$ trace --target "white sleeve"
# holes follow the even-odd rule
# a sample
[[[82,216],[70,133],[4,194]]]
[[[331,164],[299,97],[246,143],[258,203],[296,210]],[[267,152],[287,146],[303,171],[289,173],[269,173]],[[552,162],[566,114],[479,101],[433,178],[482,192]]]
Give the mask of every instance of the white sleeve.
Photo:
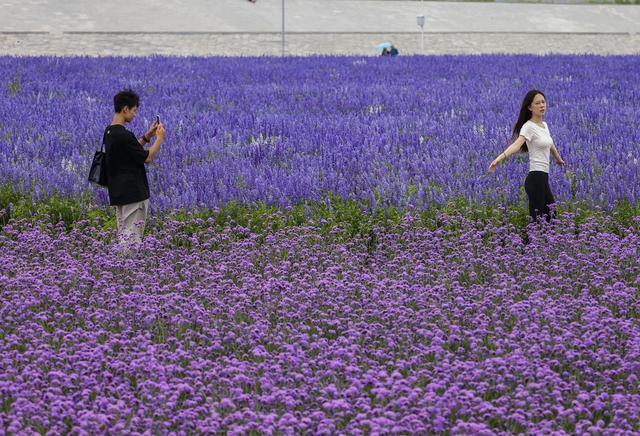
[[[531,126],[527,123],[525,123],[522,127],[519,134],[520,136],[524,136],[527,141],[531,141],[531,140],[533,136],[533,132]]]

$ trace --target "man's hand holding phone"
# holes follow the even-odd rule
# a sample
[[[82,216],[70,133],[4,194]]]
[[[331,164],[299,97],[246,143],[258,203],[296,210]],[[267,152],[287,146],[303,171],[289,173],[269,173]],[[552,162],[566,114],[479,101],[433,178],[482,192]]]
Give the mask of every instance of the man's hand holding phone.
[[[146,163],[151,163],[153,159],[159,150],[161,145],[164,140],[166,132],[164,126],[160,121],[158,115],[152,127],[153,133],[156,137],[156,139],[152,145],[149,150],[149,154],[145,162]]]
[[[161,141],[163,141],[165,136],[166,132],[164,125],[161,123],[159,123],[156,128],[156,133],[155,131],[157,138]]]
[[[145,135],[145,137],[149,140],[156,134],[158,126],[161,125],[160,119],[159,115],[156,115],[153,123],[151,127]]]

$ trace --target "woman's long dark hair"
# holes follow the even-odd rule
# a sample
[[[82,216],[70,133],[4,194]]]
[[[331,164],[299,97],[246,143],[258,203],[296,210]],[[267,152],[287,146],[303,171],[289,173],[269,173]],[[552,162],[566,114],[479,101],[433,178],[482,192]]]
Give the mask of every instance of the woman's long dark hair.
[[[512,141],[514,141],[519,137],[522,126],[531,118],[532,114],[528,108],[532,103],[536,95],[540,94],[546,99],[545,93],[535,89],[527,92],[522,102],[519,115],[517,120],[513,128],[512,135]],[[525,142],[520,148],[520,152],[528,152],[528,148]]]

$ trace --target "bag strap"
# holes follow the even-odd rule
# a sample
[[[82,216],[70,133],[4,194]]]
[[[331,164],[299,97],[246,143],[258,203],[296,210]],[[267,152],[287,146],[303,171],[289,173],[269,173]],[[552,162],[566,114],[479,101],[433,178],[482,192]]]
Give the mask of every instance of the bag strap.
[[[100,151],[103,152],[107,151],[106,150],[106,147],[105,142],[107,131],[108,130],[110,126],[106,127],[108,128],[105,128],[103,135],[102,143]]]

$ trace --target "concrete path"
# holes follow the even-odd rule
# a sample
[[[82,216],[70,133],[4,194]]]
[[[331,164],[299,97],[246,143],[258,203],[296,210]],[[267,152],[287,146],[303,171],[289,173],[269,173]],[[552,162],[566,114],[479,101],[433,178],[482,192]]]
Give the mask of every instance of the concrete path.
[[[302,34],[287,34],[286,41],[286,55],[312,55],[316,54],[377,56],[380,52],[374,48],[380,41],[392,41],[400,50],[401,55],[412,54],[488,54],[492,53],[533,54],[594,54],[607,55],[640,54],[640,35],[616,34],[504,34],[494,33],[460,34],[449,33],[445,34],[432,33],[425,36],[424,50],[421,50],[420,34]],[[0,54],[19,55],[78,55],[101,56],[109,55],[130,56],[142,56],[155,54],[209,56],[215,55],[244,56],[281,55],[281,40],[279,34],[248,34],[95,34],[58,34],[0,35]]]

